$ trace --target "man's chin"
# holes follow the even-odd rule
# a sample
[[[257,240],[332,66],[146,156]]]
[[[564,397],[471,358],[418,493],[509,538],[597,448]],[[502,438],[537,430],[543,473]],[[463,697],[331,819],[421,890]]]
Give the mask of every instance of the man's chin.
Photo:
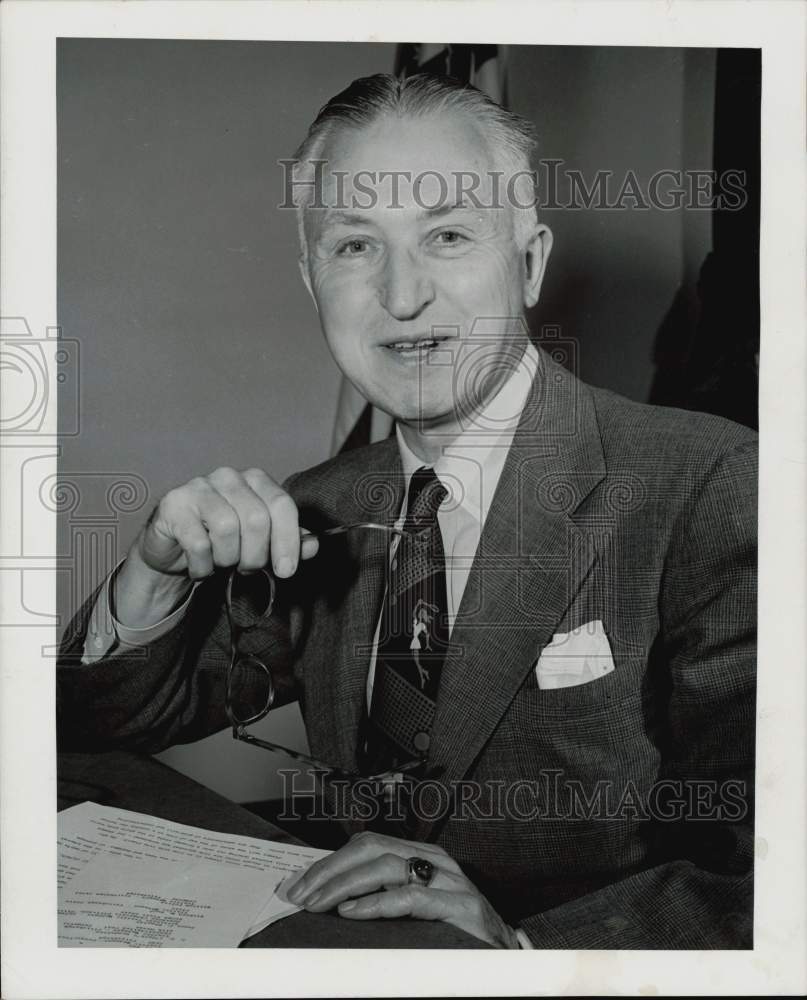
[[[426,430],[443,426],[452,427],[457,423],[455,410],[437,406],[420,406],[401,408],[399,412],[393,415],[396,421],[411,427],[416,430]]]
[[[442,424],[455,424],[458,413],[451,393],[422,391],[427,387],[415,385],[416,393],[411,392],[412,384],[401,387],[403,392],[393,394],[376,391],[370,392],[359,389],[372,403],[376,408],[387,414],[396,421],[417,428],[426,428]]]

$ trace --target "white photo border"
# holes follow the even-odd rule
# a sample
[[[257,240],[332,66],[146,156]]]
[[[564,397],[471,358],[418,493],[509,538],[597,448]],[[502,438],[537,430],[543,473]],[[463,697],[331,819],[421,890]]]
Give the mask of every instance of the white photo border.
[[[2,698],[0,702],[3,987],[6,998],[447,995],[510,995],[799,994],[807,991],[807,868],[805,861],[807,678],[805,648],[807,555],[804,278],[805,244],[804,132],[805,6],[788,0],[663,2],[656,0],[549,2],[430,0],[267,2],[7,0],[0,6],[2,131],[2,317],[25,317],[36,338],[56,325],[56,38],[61,37],[474,42],[536,44],[758,47],[762,50],[762,109],[760,589],[755,941],[754,951],[697,952],[655,951],[418,952],[324,950],[309,954],[291,950],[73,950],[56,948],[56,793],[53,664],[38,651],[56,642],[55,627],[4,629],[2,636]],[[3,512],[8,498],[26,441],[2,441]],[[37,438],[38,455],[57,471],[56,405],[52,405]],[[30,586],[37,607],[56,609],[55,573],[42,572]],[[21,525],[3,516],[0,567],[12,565]],[[35,529],[44,547],[56,548],[56,513],[38,509]],[[0,573],[2,605],[11,604],[15,573]]]

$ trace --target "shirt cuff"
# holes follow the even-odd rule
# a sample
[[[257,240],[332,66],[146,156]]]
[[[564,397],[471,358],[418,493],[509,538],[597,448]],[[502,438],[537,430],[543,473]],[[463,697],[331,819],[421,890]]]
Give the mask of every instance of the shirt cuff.
[[[535,950],[531,941],[524,930],[520,929],[515,929],[515,932],[518,942],[520,950]]]
[[[182,618],[187,610],[193,595],[200,581],[195,581],[183,603],[162,620],[144,628],[135,628],[124,625],[116,620],[112,614],[109,589],[111,583],[124,561],[124,556],[109,575],[100,591],[89,619],[82,659],[82,664],[88,664],[109,655],[114,655],[127,649],[144,646],[155,641],[172,629]]]

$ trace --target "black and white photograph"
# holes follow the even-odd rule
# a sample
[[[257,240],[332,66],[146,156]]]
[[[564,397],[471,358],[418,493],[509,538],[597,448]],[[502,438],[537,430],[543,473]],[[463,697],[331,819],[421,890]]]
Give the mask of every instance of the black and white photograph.
[[[792,954],[793,966],[757,961],[757,983],[775,993],[804,973],[804,948],[768,930],[765,859],[783,861],[758,794],[787,798],[767,747],[770,696],[799,698],[803,619],[794,649],[758,655],[757,634],[785,639],[759,575],[772,527],[763,470],[800,462],[791,437],[766,453],[765,359],[781,364],[804,319],[777,343],[767,322],[765,169],[767,49],[720,38],[558,42],[536,30],[453,32],[447,3],[437,26],[414,3],[408,29],[322,34],[194,31],[193,11],[226,6],[187,3],[183,30],[126,31],[127,3],[113,31],[55,32],[51,45],[53,318],[45,323],[3,294],[3,381],[16,391],[3,408],[4,520],[20,537],[4,564],[4,623],[29,643],[48,693],[22,740],[53,758],[46,783],[50,947],[67,968],[144,948],[210,962],[222,995],[241,995],[235,957],[305,964],[304,948],[334,957],[319,992],[365,995],[342,971],[376,953],[403,969],[442,954],[446,971],[495,951],[538,952],[530,966],[592,952],[556,987],[527,974],[516,993],[665,992],[645,971],[630,986],[587,963],[617,952],[617,963],[709,953],[736,976],[693,975],[689,992],[742,993],[740,965],[774,944]],[[803,927],[803,888],[792,888],[793,928]],[[409,993],[406,979],[383,979],[378,995]],[[804,774],[803,747],[791,747],[791,775]],[[307,5],[232,4],[265,12]],[[790,830],[803,865],[803,822]],[[615,5],[655,15],[665,4]],[[277,981],[266,995],[298,995]],[[192,988],[177,974],[171,996]],[[797,516],[792,551],[805,537]]]

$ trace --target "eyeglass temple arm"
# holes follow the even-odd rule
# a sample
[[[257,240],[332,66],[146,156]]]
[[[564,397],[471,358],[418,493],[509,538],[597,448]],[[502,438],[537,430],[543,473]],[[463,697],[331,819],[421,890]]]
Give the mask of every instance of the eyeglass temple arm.
[[[302,762],[318,770],[330,772],[337,771],[333,766],[312,757],[262,739],[246,732],[244,726],[236,724],[233,728],[233,734],[236,739],[283,755]]]
[[[413,535],[413,532],[391,526],[370,522],[358,522],[350,524],[338,526],[314,533],[314,537],[319,537],[343,534],[355,529],[359,529],[376,530],[404,537]]]
[[[351,772],[338,768],[302,753],[262,739],[247,732],[244,725],[236,724],[233,727],[233,735],[235,739],[272,751],[276,752],[303,763],[317,770],[325,772],[338,777],[353,778],[357,776]],[[399,773],[407,773],[422,766],[422,760],[412,760],[397,767],[395,771]],[[382,775],[363,776],[368,781],[382,777]]]

